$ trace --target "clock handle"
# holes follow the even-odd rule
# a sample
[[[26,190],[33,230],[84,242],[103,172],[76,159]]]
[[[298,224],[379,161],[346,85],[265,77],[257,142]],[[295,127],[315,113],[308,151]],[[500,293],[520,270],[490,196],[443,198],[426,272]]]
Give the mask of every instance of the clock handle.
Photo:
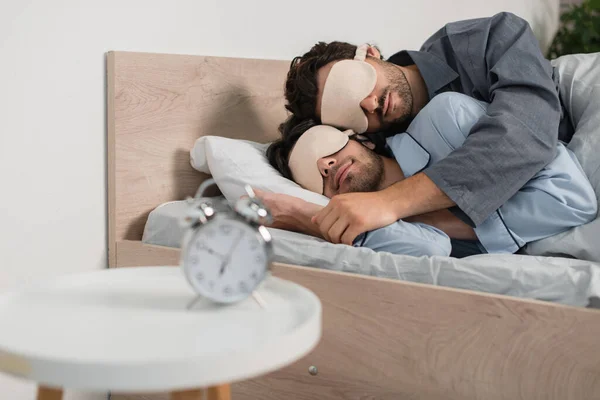
[[[256,195],[254,191],[250,185],[246,184],[244,187],[245,190],[247,194],[251,199],[255,199],[256,197]]]
[[[241,215],[250,219],[261,225],[265,223],[270,224],[272,221],[272,217],[269,210],[256,195],[254,191],[250,185],[245,184],[244,189],[247,194],[248,199],[239,199],[233,208]],[[210,178],[202,182],[193,199],[190,199],[191,202],[197,201],[204,196],[204,192],[211,186],[216,185],[216,182],[214,178]],[[230,178],[223,178],[224,181],[238,182]],[[215,212],[212,208],[209,211],[211,214]]]
[[[204,196],[204,192],[210,187],[217,184],[213,177],[208,179],[204,180],[199,187],[194,197],[195,201],[196,200]]]
[[[214,178],[208,178],[202,182],[197,191],[194,197],[195,200],[204,196],[204,192],[210,187],[217,184]],[[256,199],[256,196],[251,186],[245,183],[244,189],[250,198]],[[226,177],[223,177],[222,180],[232,182],[230,183],[235,183],[239,185],[238,181],[234,179]]]

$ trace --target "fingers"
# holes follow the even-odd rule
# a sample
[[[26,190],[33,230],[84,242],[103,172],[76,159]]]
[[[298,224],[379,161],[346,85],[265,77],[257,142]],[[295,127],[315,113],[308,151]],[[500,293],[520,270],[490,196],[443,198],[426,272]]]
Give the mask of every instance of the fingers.
[[[332,243],[341,243],[341,239],[348,227],[348,220],[342,216],[336,220],[333,224],[329,230],[328,234]]]
[[[261,199],[264,198],[265,193],[264,191],[253,187],[252,189],[257,197]],[[242,197],[247,197],[247,195],[246,195]]]
[[[334,206],[331,202],[328,204],[320,211],[311,218],[311,221],[315,224],[319,226],[321,225],[323,221],[334,209]]]
[[[335,209],[335,207],[330,203],[326,205],[323,209],[314,215],[310,220],[311,220],[313,224],[315,224],[320,227],[323,223],[323,222]]]
[[[332,208],[330,212],[324,209],[312,218],[313,223],[316,223],[321,234],[325,239],[333,243],[341,243],[341,239],[349,225],[349,220],[346,214],[341,213],[339,209]],[[321,221],[320,224],[316,222]]]
[[[339,213],[346,208],[344,208],[344,203],[340,199],[345,195],[338,195],[333,197],[325,207],[312,218],[312,222],[320,226],[330,213],[333,212]]]
[[[257,198],[269,207],[274,207],[278,204],[278,200],[277,196],[273,193],[264,191],[259,189],[255,189],[253,188],[255,194]]]
[[[336,208],[332,207],[329,212],[323,213],[323,217],[317,215],[316,222],[321,221],[317,225],[321,233],[326,240],[333,242],[333,241],[330,235],[332,228],[337,221],[340,217],[340,211]]]
[[[357,236],[361,234],[362,232],[361,230],[356,227],[356,225],[352,226],[350,223],[348,226],[341,237],[340,242],[341,243],[349,245],[353,245],[353,243]]]
[[[328,205],[312,217],[311,221],[316,224],[323,238],[333,243],[340,243],[341,236],[343,235],[348,225],[348,220],[345,213],[336,198],[333,198]]]

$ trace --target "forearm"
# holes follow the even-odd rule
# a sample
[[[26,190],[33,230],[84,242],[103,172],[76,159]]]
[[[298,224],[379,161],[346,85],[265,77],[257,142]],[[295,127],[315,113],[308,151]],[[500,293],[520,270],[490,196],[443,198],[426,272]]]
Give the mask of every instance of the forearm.
[[[452,23],[453,28],[441,32],[426,43],[422,48],[444,57],[444,52],[450,50],[444,42],[468,38],[468,46],[452,46],[452,52],[448,53],[449,60],[468,60],[460,74],[463,85],[462,89],[457,85],[454,90],[461,91],[489,103],[486,112],[469,131],[469,135],[463,146],[441,161],[427,168],[425,172],[432,181],[445,192],[476,225],[480,224],[519,190],[554,157],[561,114],[561,108],[552,66],[542,53],[535,35],[525,20],[509,13],[500,13],[490,18]]]
[[[429,212],[446,209],[456,204],[423,173],[418,174],[398,182],[385,189],[384,192],[388,200],[398,219],[404,219],[412,216],[425,214]]]
[[[299,201],[291,207],[283,210],[278,210],[273,213],[273,222],[270,227],[279,229],[283,229],[323,238],[323,237],[316,224],[312,223],[311,219],[316,213],[320,211],[323,207],[315,204],[303,201]]]
[[[472,227],[462,221],[453,214],[449,210],[445,209],[405,218],[405,221],[410,222],[420,222],[438,228],[448,235],[451,239],[468,240],[476,240],[477,237]]]
[[[311,218],[320,211],[324,207],[308,202],[303,202],[296,207],[295,208],[290,218],[295,231],[321,238],[323,238],[318,226],[311,221]]]
[[[322,236],[316,225],[310,219],[324,207],[293,196],[277,193],[267,192],[254,187],[256,195],[270,211],[272,218],[272,222],[268,225],[273,228],[282,229],[312,235],[318,237]]]

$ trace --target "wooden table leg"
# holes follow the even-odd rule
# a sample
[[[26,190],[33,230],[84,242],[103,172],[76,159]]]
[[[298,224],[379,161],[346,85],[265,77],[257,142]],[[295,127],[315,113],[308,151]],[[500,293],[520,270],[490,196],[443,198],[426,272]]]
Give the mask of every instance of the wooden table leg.
[[[208,388],[207,391],[207,400],[231,400],[231,390],[229,384],[224,384],[226,385],[222,385]]]
[[[186,390],[188,391],[171,392],[170,396],[170,400],[202,400],[202,390]]]
[[[208,388],[206,392],[207,397],[206,400],[231,400],[231,390],[229,384],[225,384]],[[187,391],[171,392],[170,396],[170,400],[202,400],[202,390],[189,390]]]
[[[37,400],[62,400],[63,394],[63,393],[62,389],[51,388],[42,386],[39,386],[37,390]]]

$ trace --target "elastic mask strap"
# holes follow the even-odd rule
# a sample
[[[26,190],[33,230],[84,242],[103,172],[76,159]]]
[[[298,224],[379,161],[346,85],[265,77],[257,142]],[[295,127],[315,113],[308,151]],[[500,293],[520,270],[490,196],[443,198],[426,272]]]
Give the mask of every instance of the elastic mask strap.
[[[357,51],[356,49],[354,60],[361,61],[365,61],[369,45],[365,43],[359,46],[357,46]]]

